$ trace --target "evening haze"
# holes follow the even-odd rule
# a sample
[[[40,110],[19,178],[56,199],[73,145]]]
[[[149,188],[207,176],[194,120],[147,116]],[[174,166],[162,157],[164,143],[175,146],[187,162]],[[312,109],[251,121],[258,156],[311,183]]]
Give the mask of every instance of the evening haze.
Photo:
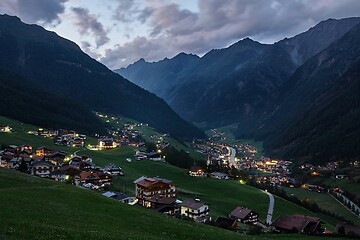
[[[110,68],[125,67],[141,58],[150,61],[156,61],[167,57],[171,58],[181,52],[193,53],[201,55],[214,48],[223,48],[243,38],[248,37],[263,43],[271,43],[307,30],[322,20],[330,18],[341,18],[355,16],[360,12],[360,1],[354,0],[345,0],[341,1],[333,0],[300,0],[296,1],[276,0],[195,0],[191,1],[181,0],[68,0],[1,0],[0,5],[0,13],[19,16],[25,23],[37,24],[77,43],[84,51]]]

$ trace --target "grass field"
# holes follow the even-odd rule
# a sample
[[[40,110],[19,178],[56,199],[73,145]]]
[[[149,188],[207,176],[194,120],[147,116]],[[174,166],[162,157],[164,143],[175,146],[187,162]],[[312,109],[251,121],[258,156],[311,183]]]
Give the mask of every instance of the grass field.
[[[194,223],[176,219],[144,209],[119,203],[113,200],[103,197],[98,193],[45,179],[38,178],[10,170],[0,169],[0,200],[1,204],[0,213],[0,239],[130,239],[221,239],[320,239],[327,239],[322,237],[313,237],[295,234],[289,235],[267,235],[253,236],[243,235],[201,224]]]
[[[134,155],[134,148],[128,147],[121,147],[123,148],[106,151],[85,151],[80,153],[86,154],[93,157],[93,159],[98,165],[102,166],[109,163],[113,163],[122,167],[125,174],[125,177],[115,177],[111,189],[123,192],[134,193],[135,187],[133,181],[143,175],[151,177],[156,176],[171,179],[179,190],[179,197],[182,199],[195,198],[199,198],[210,205],[210,214],[214,217],[221,216],[226,216],[237,206],[241,206],[250,208],[259,213],[261,221],[266,218],[269,201],[268,196],[260,190],[247,185],[243,185],[234,180],[219,180],[208,178],[195,178],[188,176],[186,170],[178,168],[166,163],[162,163],[143,160],[129,163],[124,160]],[[334,230],[338,220],[320,214],[316,214],[299,206],[280,198],[275,197],[275,206],[273,216],[273,220],[280,215],[293,214],[304,214],[314,216],[319,216],[325,222],[328,229]]]
[[[328,178],[320,176],[316,176],[309,179],[309,183],[313,184],[317,184],[319,185],[323,184],[328,185],[334,187],[339,187],[350,192],[355,193],[360,195],[360,184],[358,183],[352,183],[348,181],[350,180],[342,179]],[[360,176],[360,173],[358,173],[359,175],[357,176]]]
[[[287,193],[289,195],[294,194],[297,198],[301,200],[304,199],[309,199],[310,202],[314,202],[318,204],[320,208],[338,214],[346,219],[351,221],[358,225],[360,225],[360,218],[357,217],[353,214],[346,208],[333,198],[330,194],[326,193],[319,193],[299,188],[291,188],[283,187],[283,188]]]
[[[74,149],[64,146],[58,146],[53,143],[52,139],[45,138],[40,136],[31,135],[27,132],[37,130],[37,128],[31,125],[25,124],[11,119],[5,118],[0,116],[0,125],[5,125],[10,124],[14,132],[6,133],[0,133],[0,144],[12,144],[22,146],[20,145],[26,144],[30,145],[36,148],[43,146],[47,146],[55,148],[59,150],[64,150],[70,152]]]

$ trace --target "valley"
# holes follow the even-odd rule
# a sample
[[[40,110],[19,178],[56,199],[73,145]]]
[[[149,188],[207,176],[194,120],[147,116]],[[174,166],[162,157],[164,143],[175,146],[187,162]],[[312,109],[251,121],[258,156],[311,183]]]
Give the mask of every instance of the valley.
[[[200,199],[210,205],[210,216],[215,219],[219,216],[226,216],[237,206],[241,206],[249,208],[259,213],[259,220],[265,222],[269,205],[269,198],[265,192],[251,186],[244,184],[244,180],[238,178],[227,180],[221,180],[208,177],[203,178],[193,177],[189,176],[189,170],[176,167],[164,162],[160,162],[148,160],[135,160],[134,153],[137,148],[130,146],[121,146],[113,149],[98,151],[90,150],[85,147],[89,144],[96,144],[96,138],[89,137],[83,148],[77,148],[64,146],[54,145],[52,139],[29,134],[29,132],[36,131],[36,127],[18,122],[7,118],[1,117],[1,125],[11,126],[13,132],[7,133],[0,133],[0,139],[3,144],[16,144],[20,145],[25,143],[34,147],[47,146],[55,150],[65,151],[72,154],[91,157],[93,163],[100,167],[108,166],[110,164],[121,167],[124,176],[113,176],[111,184],[107,189],[114,192],[119,192],[131,195],[135,194],[134,180],[142,176],[157,176],[162,178],[169,179],[176,185],[179,199]],[[275,195],[274,202],[274,211],[272,217],[273,220],[282,215],[293,214],[301,214],[320,217],[325,222],[324,227],[331,231],[335,231],[335,227],[338,221],[334,218],[322,213],[316,213]],[[133,130],[139,133],[145,140],[158,142],[158,137],[163,135],[158,132],[154,129],[130,119],[125,118],[120,121],[114,117],[108,116],[100,119],[117,128],[122,128],[124,125],[133,124]],[[326,193],[314,194],[308,195],[305,191],[301,194],[296,196],[301,200],[305,195],[321,207],[330,211],[343,212],[348,210],[340,204],[328,197]],[[163,140],[176,148],[180,150],[185,150],[200,161],[205,161],[206,157],[198,152],[187,143],[181,143],[167,135]],[[215,131],[215,135],[209,139],[219,139],[221,145],[232,139],[232,135],[228,136],[222,131],[219,138],[219,132]],[[357,218],[349,213],[340,215],[354,223],[358,223]],[[248,225],[244,225],[239,228],[239,233],[245,234],[249,229]],[[59,189],[68,188],[65,183],[60,183]],[[244,144],[250,149],[257,149],[250,145]],[[130,163],[126,159],[134,159]],[[289,195],[293,193],[289,188]],[[37,189],[38,186],[31,186]],[[122,203],[116,203],[122,205]]]
[[[353,0],[309,2],[305,0],[289,1],[282,0],[256,1],[219,0],[113,1],[45,1],[1,0],[0,8],[0,239],[267,239],[360,239],[360,46],[360,3]]]

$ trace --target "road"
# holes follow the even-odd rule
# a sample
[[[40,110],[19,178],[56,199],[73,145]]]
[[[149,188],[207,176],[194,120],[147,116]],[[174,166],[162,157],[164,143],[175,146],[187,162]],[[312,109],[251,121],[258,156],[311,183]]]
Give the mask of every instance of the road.
[[[267,215],[266,224],[270,225],[272,222],[272,218],[274,207],[274,198],[272,194],[266,191],[262,191],[265,193],[269,196],[269,201],[270,199],[268,213]]]
[[[75,151],[73,155],[76,156],[77,156],[77,153],[81,151],[85,151],[82,149]]]
[[[236,167],[235,157],[236,155],[236,151],[235,149],[231,147],[227,147],[228,151],[230,152],[229,157],[229,164],[230,168],[232,166]]]

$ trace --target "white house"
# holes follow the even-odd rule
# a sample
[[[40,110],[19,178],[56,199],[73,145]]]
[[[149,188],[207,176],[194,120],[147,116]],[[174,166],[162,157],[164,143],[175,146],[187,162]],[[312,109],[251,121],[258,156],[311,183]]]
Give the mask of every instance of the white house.
[[[47,161],[37,161],[33,163],[31,167],[31,174],[34,175],[42,177],[50,177],[51,172],[55,170],[55,165]]]
[[[193,200],[193,199],[183,201],[180,205],[180,214],[182,215],[190,218],[197,222],[201,222],[204,223],[209,220],[211,220],[211,218],[209,215],[209,207],[208,205],[203,203],[198,199]]]

